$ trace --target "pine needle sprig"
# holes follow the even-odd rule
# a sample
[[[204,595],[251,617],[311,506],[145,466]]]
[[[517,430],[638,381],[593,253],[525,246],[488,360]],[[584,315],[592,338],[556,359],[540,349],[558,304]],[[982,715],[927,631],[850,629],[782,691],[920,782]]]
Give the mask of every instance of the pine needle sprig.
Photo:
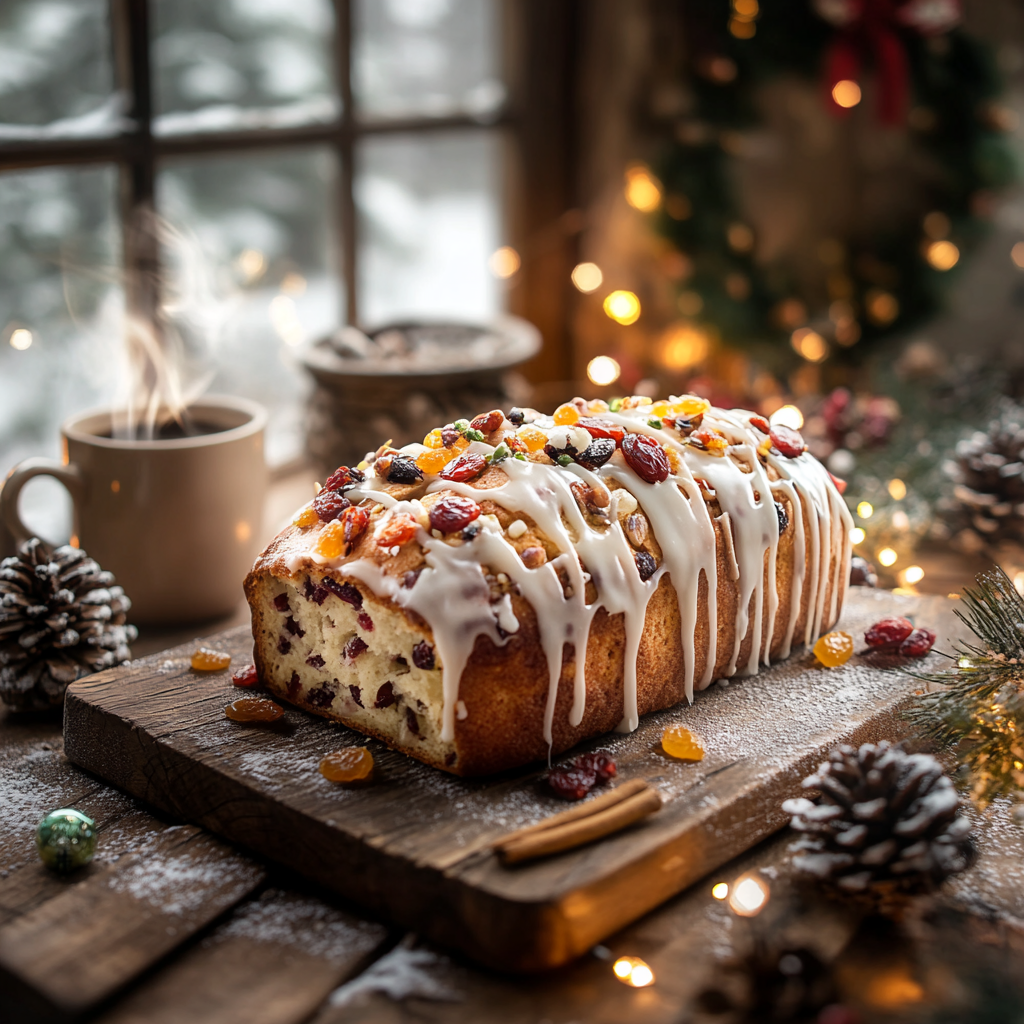
[[[955,646],[955,665],[943,673],[916,675],[940,688],[925,694],[906,713],[923,737],[955,752],[970,771],[972,796],[981,807],[999,795],[1012,795],[1024,787],[1024,600],[1001,567],[978,575],[976,588],[966,588],[957,615],[977,637],[977,642],[962,641]]]

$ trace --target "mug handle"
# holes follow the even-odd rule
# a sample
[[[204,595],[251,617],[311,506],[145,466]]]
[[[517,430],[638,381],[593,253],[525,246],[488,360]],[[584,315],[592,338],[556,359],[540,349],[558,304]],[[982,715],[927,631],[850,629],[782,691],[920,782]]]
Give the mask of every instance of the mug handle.
[[[70,493],[76,512],[84,492],[84,482],[78,467],[73,464],[65,465],[57,460],[46,458],[30,458],[21,462],[10,471],[0,493],[0,518],[18,544],[27,541],[35,535],[21,519],[18,503],[21,490],[28,481],[38,476],[50,476],[58,480]]]

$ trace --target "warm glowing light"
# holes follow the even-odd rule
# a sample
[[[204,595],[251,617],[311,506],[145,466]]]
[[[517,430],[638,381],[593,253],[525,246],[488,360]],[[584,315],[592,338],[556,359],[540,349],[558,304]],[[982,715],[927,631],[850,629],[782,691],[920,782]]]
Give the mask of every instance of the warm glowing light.
[[[1012,247],[1010,255],[1013,262],[1018,268],[1024,269],[1024,241],[1018,242]]]
[[[751,228],[745,224],[737,222],[729,225],[727,229],[727,242],[734,251],[742,253],[750,252],[754,247],[755,237]]]
[[[577,265],[572,271],[571,279],[575,287],[584,294],[588,294],[596,290],[603,282],[603,273],[596,263],[585,262]]]
[[[836,83],[832,90],[832,98],[838,106],[848,109],[853,107],[860,103],[862,96],[862,90],[856,81],[844,79]]]
[[[901,500],[905,498],[907,493],[907,489],[904,481],[898,478],[893,478],[888,483],[887,488],[890,495],[894,500]]]
[[[247,542],[252,537],[252,528],[249,522],[243,520],[236,523],[234,532],[237,540],[241,543]]]
[[[625,197],[628,203],[636,209],[642,212],[653,212],[661,203],[662,191],[660,184],[644,166],[636,165],[626,171]]]
[[[891,520],[892,526],[896,529],[902,532],[909,530],[910,526],[909,516],[901,509],[893,513]]]
[[[280,287],[281,292],[288,295],[297,296],[304,294],[307,289],[307,281],[301,274],[294,272],[290,272],[282,279]]]
[[[625,326],[631,325],[637,321],[642,311],[638,297],[632,292],[627,290],[617,290],[612,292],[604,299],[603,308],[606,314],[612,319]]]
[[[771,414],[769,423],[773,426],[785,426],[798,431],[804,424],[804,418],[799,408],[793,405],[784,405]]]
[[[305,331],[300,320],[295,302],[290,297],[283,295],[278,295],[271,301],[269,309],[271,322],[279,335],[286,344],[293,347],[301,344],[305,339]]]
[[[795,351],[810,362],[820,362],[828,356],[828,345],[820,334],[808,328],[802,328],[792,332],[791,343]]]
[[[493,275],[500,279],[507,279],[512,277],[519,269],[521,265],[521,260],[517,251],[509,246],[502,246],[491,255],[488,261],[488,267]]]
[[[28,329],[22,328],[18,328],[13,331],[9,339],[11,347],[19,351],[27,350],[33,344],[33,335]]]
[[[1013,584],[1018,593],[1024,596],[1024,571],[1018,571],[1013,578]]]
[[[621,957],[614,962],[612,969],[615,976],[628,985],[639,988],[649,986],[654,983],[655,979],[654,973],[648,964],[638,957]]]
[[[759,12],[759,5],[758,0],[733,0],[732,6],[735,16],[744,19],[751,19],[756,18]]]
[[[753,37],[756,32],[756,26],[753,20],[737,17],[733,17],[729,22],[728,27],[731,34],[738,39],[748,39]]]
[[[849,532],[849,536],[850,540],[853,545],[858,545],[864,541],[866,534],[862,528],[858,527],[854,527]]]
[[[255,249],[244,249],[237,259],[237,264],[247,283],[253,283],[261,277],[267,268],[267,262],[263,253]]]
[[[110,484],[110,488],[111,492],[116,494],[120,492],[121,485],[119,480],[112,480]]]
[[[895,564],[898,559],[898,555],[896,551],[889,547],[885,547],[877,553],[878,560],[884,567],[889,567]]]
[[[711,891],[714,898],[719,900],[723,900],[727,898],[729,894],[729,885],[724,882],[719,882],[714,885]]]
[[[889,293],[878,289],[871,289],[866,296],[866,306],[869,317],[876,325],[884,326],[895,320],[899,313],[899,304],[896,298]]]
[[[925,573],[922,567],[917,565],[912,565],[903,572],[903,578],[905,582],[912,585],[921,581],[924,577]]]
[[[891,972],[878,975],[870,979],[865,995],[866,1000],[870,1005],[886,1009],[897,1009],[908,1004],[922,1002],[925,994],[921,985],[901,969],[896,969]]]
[[[866,501],[861,501],[857,507],[857,513],[860,518],[865,519],[869,519],[873,515],[874,509],[872,504]]]
[[[922,225],[926,235],[933,240],[939,240],[947,237],[951,229],[951,222],[949,217],[944,213],[940,211],[931,211],[923,218]]]
[[[928,244],[926,251],[926,258],[932,267],[940,271],[946,271],[955,266],[959,259],[960,253],[958,247],[953,243],[947,240],[939,240]]]
[[[703,310],[704,302],[702,296],[697,292],[693,290],[686,290],[681,292],[677,299],[677,306],[679,310],[683,315],[693,317],[698,315]]]
[[[691,325],[681,324],[668,329],[663,338],[661,350],[661,361],[667,368],[675,370],[684,370],[700,364],[707,357],[709,348],[708,339],[703,332]]]
[[[591,382],[599,386],[606,386],[612,384],[619,378],[621,371],[619,363],[614,359],[608,356],[597,356],[589,362],[587,368],[587,375]]]
[[[752,874],[739,878],[734,884],[729,899],[729,905],[733,912],[744,917],[751,917],[757,915],[764,907],[769,897],[769,891],[767,883]]]

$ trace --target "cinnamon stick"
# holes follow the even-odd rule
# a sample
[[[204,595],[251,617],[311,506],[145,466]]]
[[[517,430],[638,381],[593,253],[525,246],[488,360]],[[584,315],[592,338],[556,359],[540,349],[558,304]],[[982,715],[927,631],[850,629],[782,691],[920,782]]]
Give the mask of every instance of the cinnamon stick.
[[[610,835],[660,809],[662,802],[658,792],[644,783],[641,789],[629,796],[588,815],[503,841],[498,849],[504,863],[516,863],[564,851]]]

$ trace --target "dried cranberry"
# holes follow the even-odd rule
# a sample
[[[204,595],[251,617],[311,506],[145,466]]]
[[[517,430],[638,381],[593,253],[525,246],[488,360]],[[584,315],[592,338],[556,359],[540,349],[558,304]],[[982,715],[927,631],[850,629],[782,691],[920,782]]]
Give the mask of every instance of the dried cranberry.
[[[504,413],[500,410],[491,410],[490,412],[479,415],[471,421],[470,427],[483,433],[488,434],[499,428],[504,420]]]
[[[482,510],[478,503],[469,498],[458,496],[444,496],[430,509],[429,516],[431,527],[443,533],[451,533],[463,529],[480,516]]]
[[[319,585],[314,588],[309,596],[310,600],[314,601],[317,605],[322,605],[331,592],[326,585]]]
[[[349,553],[365,531],[370,521],[370,514],[368,509],[358,506],[354,506],[345,510],[341,518],[344,528],[344,534],[345,554]]]
[[[362,629],[367,632],[372,632],[374,629],[374,624],[372,618],[365,612],[361,612],[357,617],[357,622]]]
[[[634,558],[641,580],[647,581],[657,570],[657,564],[653,556],[649,553],[645,551],[635,551]]]
[[[772,444],[781,454],[789,458],[796,458],[806,450],[806,445],[802,436],[799,432],[789,427],[780,424],[772,427],[770,431],[770,436]]]
[[[447,464],[439,475],[444,479],[456,482],[466,482],[478,476],[486,467],[486,459],[480,454],[465,454]]]
[[[285,627],[292,636],[297,636],[301,638],[305,635],[305,632],[291,615],[284,622]]]
[[[621,448],[627,463],[639,477],[649,483],[666,481],[670,471],[669,461],[663,448],[654,438],[640,434],[630,434],[622,439]]]
[[[310,577],[306,577],[304,584],[304,596],[307,600],[311,600],[315,589],[314,585]]]
[[[286,654],[290,652],[291,648],[291,641],[283,634],[281,634],[277,646],[279,653]]]
[[[597,778],[596,772],[590,769],[573,766],[553,769],[548,773],[547,780],[549,785],[556,795],[565,800],[579,800],[586,796],[594,786]]]
[[[300,679],[297,672],[293,671],[293,672],[287,685],[287,692],[290,699],[294,699],[300,690]]]
[[[322,581],[322,585],[342,600],[348,603],[357,609],[362,607],[363,602],[363,597],[360,591],[353,585],[347,582],[340,582],[330,577],[324,577]]]
[[[417,716],[411,707],[406,707],[406,720],[408,728],[414,734],[419,735],[419,724]]]
[[[543,451],[553,462],[557,462],[561,457],[566,456],[574,458],[580,453],[577,448],[570,444],[566,444],[563,448],[558,448],[548,442],[544,446]]]
[[[325,664],[324,658],[318,653],[312,653],[306,660],[306,664],[318,669],[323,667]]]
[[[609,438],[600,438],[592,441],[586,449],[575,458],[577,462],[586,469],[594,470],[605,464],[611,457],[615,450],[615,441]]]
[[[763,434],[769,434],[771,430],[770,424],[765,418],[758,416],[754,416],[750,418],[749,423]]]
[[[353,636],[346,644],[344,650],[344,654],[348,659],[353,660],[369,648],[366,643],[360,636]]]
[[[239,669],[232,674],[232,681],[235,686],[246,688],[254,688],[258,683],[258,677],[256,668],[254,664],[249,664]]]
[[[576,426],[586,429],[593,438],[608,439],[615,441],[617,445],[621,443],[625,435],[625,429],[616,424],[595,418],[583,417],[577,421]]]
[[[780,538],[784,534],[789,525],[789,517],[784,506],[779,502],[775,502],[775,506],[777,514],[778,524],[778,530]]]
[[[881,620],[872,626],[864,635],[865,642],[872,647],[900,643],[910,636],[914,628],[912,623],[904,617],[894,617]]]
[[[899,654],[912,657],[922,657],[930,651],[936,639],[936,634],[930,629],[923,627],[918,627],[901,643],[898,649]]]
[[[322,489],[313,500],[313,507],[322,522],[329,522],[338,518],[345,510],[351,506],[351,502],[344,496],[334,491]]]
[[[339,490],[364,481],[366,476],[358,469],[345,466],[339,466],[328,478],[325,484],[325,488],[331,490]]]
[[[424,567],[421,567],[415,570],[410,570],[404,573],[401,586],[405,589],[412,589],[415,585]]]
[[[829,476],[840,495],[844,494],[847,488],[847,481],[840,478],[829,472]]]
[[[274,605],[277,610],[282,612],[286,612],[290,610],[288,594],[286,593],[278,594],[274,599]]]
[[[361,697],[361,692],[360,687],[356,684],[350,684],[349,689],[352,697],[354,701],[360,708],[364,707]]]
[[[595,773],[597,782],[602,783],[606,782],[617,774],[617,766],[610,752],[603,750],[599,750],[581,755],[574,760],[574,767],[586,771],[591,771]]]
[[[509,412],[507,418],[513,425],[518,427],[525,422],[525,413],[520,407],[513,407]]]
[[[387,475],[388,482],[399,484],[413,484],[422,479],[423,474],[411,457],[403,455],[399,455],[394,457],[388,470]]]
[[[307,704],[311,706],[323,709],[329,707],[333,702],[335,696],[335,692],[328,684],[324,683],[319,687],[309,692],[305,699]]]
[[[433,647],[425,641],[421,641],[414,646],[412,653],[413,664],[418,668],[426,670],[432,670],[435,666],[435,657]]]
[[[388,707],[395,703],[396,699],[393,689],[393,683],[389,681],[381,685],[376,695],[374,707],[378,709],[383,709]]]

